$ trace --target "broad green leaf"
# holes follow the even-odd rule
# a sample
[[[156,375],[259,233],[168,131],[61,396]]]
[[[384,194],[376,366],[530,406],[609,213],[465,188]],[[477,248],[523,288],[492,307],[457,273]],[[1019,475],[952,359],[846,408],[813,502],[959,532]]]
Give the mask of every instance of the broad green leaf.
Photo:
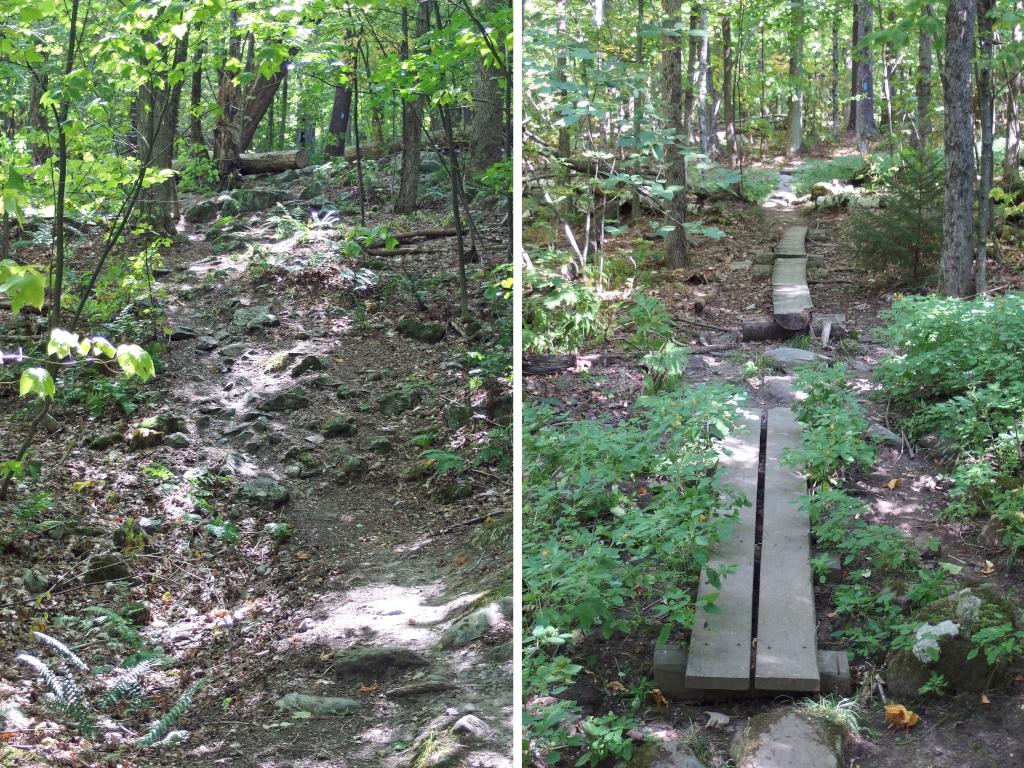
[[[45,282],[43,274],[32,266],[21,266],[10,260],[0,261],[0,293],[6,293],[12,300],[12,311],[16,314],[26,305],[41,309],[45,299]]]
[[[117,353],[116,349],[109,341],[102,337],[96,336],[91,338],[92,346],[101,354],[102,354],[108,358],[114,358]]]
[[[132,344],[118,346],[116,355],[118,364],[127,376],[136,376],[145,381],[155,376],[154,364],[148,352],[139,346]]]
[[[52,398],[55,394],[55,384],[53,378],[45,368],[35,367],[24,370],[21,374],[19,388],[20,396],[24,397],[33,393],[41,398]]]
[[[58,328],[52,331],[47,348],[47,354],[56,356],[61,359],[68,357],[74,349],[79,346],[79,339],[78,335]]]

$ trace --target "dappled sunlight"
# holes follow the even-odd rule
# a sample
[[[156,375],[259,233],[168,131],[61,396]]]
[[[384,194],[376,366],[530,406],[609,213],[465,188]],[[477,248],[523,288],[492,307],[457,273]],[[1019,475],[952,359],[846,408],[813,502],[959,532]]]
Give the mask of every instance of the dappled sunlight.
[[[342,594],[332,593],[326,594],[320,605],[311,608],[313,628],[299,636],[302,645],[325,644],[338,648],[348,647],[358,641],[372,639],[376,645],[395,644],[419,650],[425,649],[436,643],[444,624],[453,611],[478,599],[482,593],[464,594],[452,600],[434,605],[429,603],[441,600],[446,584],[438,581],[419,586],[402,586],[394,584],[377,584],[356,588]]]

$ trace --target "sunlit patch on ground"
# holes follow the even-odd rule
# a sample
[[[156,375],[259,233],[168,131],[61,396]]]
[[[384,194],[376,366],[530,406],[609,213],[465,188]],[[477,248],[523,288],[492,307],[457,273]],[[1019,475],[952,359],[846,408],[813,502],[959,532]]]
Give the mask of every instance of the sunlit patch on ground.
[[[436,642],[448,616],[455,610],[472,602],[480,597],[480,593],[462,595],[452,600],[432,605],[428,603],[438,601],[446,588],[442,581],[424,585],[408,587],[391,584],[377,584],[357,588],[342,594],[327,594],[322,603],[311,610],[314,626],[300,637],[303,644],[323,643],[335,647],[347,647],[360,640],[373,639],[375,645],[400,645],[421,650],[429,647]]]

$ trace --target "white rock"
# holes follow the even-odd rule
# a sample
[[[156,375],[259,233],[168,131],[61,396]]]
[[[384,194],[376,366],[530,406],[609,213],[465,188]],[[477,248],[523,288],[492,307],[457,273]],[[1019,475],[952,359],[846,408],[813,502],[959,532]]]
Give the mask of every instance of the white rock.
[[[915,634],[915,640],[912,650],[913,655],[920,661],[927,664],[932,663],[939,658],[939,640],[946,636],[956,637],[959,633],[959,625],[951,621],[947,620],[935,625],[924,624],[919,627]]]

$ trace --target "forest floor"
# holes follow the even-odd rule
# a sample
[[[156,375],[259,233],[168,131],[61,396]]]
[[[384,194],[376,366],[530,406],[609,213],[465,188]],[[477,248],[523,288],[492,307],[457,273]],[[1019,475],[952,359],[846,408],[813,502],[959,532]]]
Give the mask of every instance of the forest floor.
[[[2,765],[141,765],[310,766],[511,766],[511,471],[508,465],[508,387],[471,388],[473,350],[498,348],[459,324],[454,237],[423,240],[411,254],[375,258],[345,250],[344,236],[359,225],[353,176],[332,176],[326,167],[245,182],[284,204],[237,216],[228,241],[206,234],[214,224],[183,224],[177,243],[164,253],[155,291],[169,333],[160,353],[157,378],[127,396],[129,413],[66,394],[54,410],[58,425],[33,450],[43,467],[42,481],[22,483],[2,513],[0,711],[6,712]],[[149,702],[97,727],[91,742],[41,705],[39,683],[14,658],[19,651],[46,652],[30,641],[30,627],[58,637],[92,665],[115,665],[128,654],[162,649],[169,662],[148,676]],[[504,309],[483,296],[492,269],[507,259],[506,226],[492,206],[480,222],[482,264],[471,264],[470,304],[484,335],[500,326]],[[396,232],[446,225],[444,197],[437,194],[413,216],[388,214],[392,179],[382,172],[370,183],[370,224]],[[190,682],[206,680],[193,705],[172,727],[189,731],[186,742],[140,752],[118,747],[163,714]],[[0,446],[5,457],[14,454],[30,419],[9,382],[0,393]],[[124,440],[144,418],[156,416],[163,439],[135,450]],[[420,457],[425,447],[465,456],[468,466],[448,473]],[[280,701],[291,693],[347,699],[339,702]],[[46,582],[31,594],[23,582],[27,570]],[[83,683],[88,695],[103,690],[96,677]]]
[[[697,217],[726,231],[724,240],[692,240],[688,270],[641,269],[634,279],[672,311],[681,338],[692,335],[686,382],[732,383],[747,391],[750,404],[772,407],[783,404],[764,382],[771,369],[752,377],[744,370],[770,347],[792,345],[795,341],[741,342],[735,332],[744,322],[771,318],[772,301],[770,276],[756,274],[757,254],[770,254],[786,226],[808,225],[807,254],[823,256],[825,267],[809,271],[809,288],[816,311],[845,315],[845,324],[854,342],[811,348],[831,360],[848,363],[852,383],[873,424],[887,426],[886,399],[878,397],[870,375],[875,364],[891,351],[872,332],[884,323],[880,315],[894,301],[893,276],[867,273],[849,255],[843,231],[850,209],[817,210],[812,206],[770,203],[760,206],[718,196],[703,203]],[[888,730],[874,679],[884,672],[877,664],[858,658],[851,666],[853,690],[866,705],[862,736],[847,740],[848,765],[869,768],[998,768],[1024,756],[1024,669],[1016,669],[1011,688],[990,693],[981,704],[978,695],[931,697],[912,704],[922,723],[912,730]],[[941,543],[941,560],[963,568],[957,577],[962,587],[983,585],[1019,605],[1024,592],[1024,562],[984,534],[984,519],[960,524],[936,516],[948,503],[940,462],[906,441],[878,447],[874,468],[851,476],[845,490],[869,503],[872,521],[898,527],[920,546],[924,558],[933,558],[923,542],[932,537]],[[644,370],[638,363],[603,354],[616,346],[614,339],[607,347],[578,355],[576,367],[551,375],[528,376],[524,382],[524,403],[545,399],[568,421],[625,416],[644,389]],[[642,714],[648,733],[702,747],[697,753],[708,766],[730,766],[730,742],[752,716],[791,703],[792,699],[734,699],[668,703],[668,707],[648,706]],[[615,634],[608,641],[593,631],[572,655],[586,661],[587,671],[561,696],[577,701],[587,715],[622,709],[621,689],[612,681],[634,682],[650,677],[654,648],[653,636]],[[831,585],[815,588],[819,648],[847,650],[833,635],[835,616]],[[990,286],[1024,287],[1024,264],[1018,255],[990,267]],[[629,234],[609,242],[609,259],[616,251],[627,252],[635,241]],[[727,715],[728,726],[709,725],[709,710]],[[647,222],[639,222],[632,231],[644,232]]]

